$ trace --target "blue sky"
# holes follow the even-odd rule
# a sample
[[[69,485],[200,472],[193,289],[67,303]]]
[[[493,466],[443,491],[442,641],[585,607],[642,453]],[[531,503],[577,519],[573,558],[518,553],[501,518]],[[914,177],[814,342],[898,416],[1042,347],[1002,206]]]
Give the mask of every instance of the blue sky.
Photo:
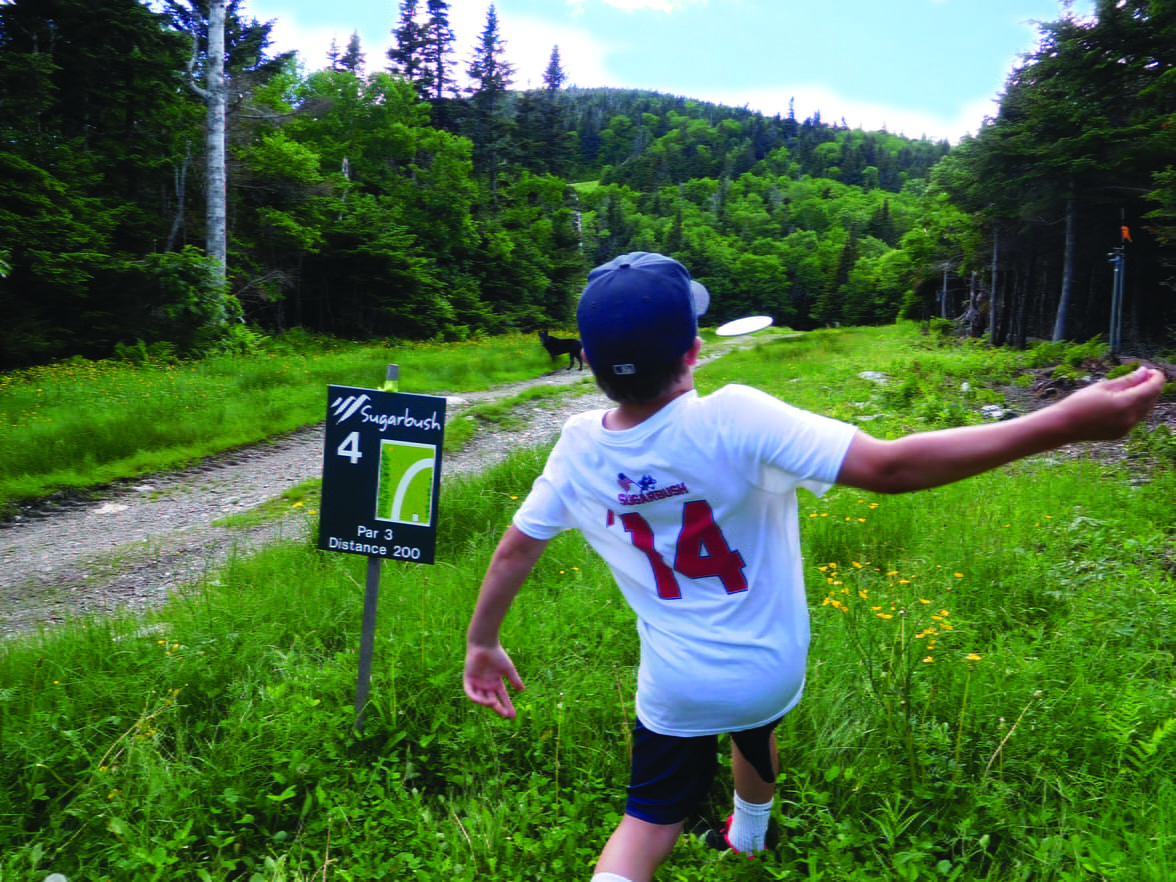
[[[1052,21],[1063,14],[1059,0],[856,0],[800,3],[795,0],[497,0],[495,5],[508,61],[516,66],[516,88],[539,85],[553,46],[557,45],[570,84],[648,89],[773,113],[787,113],[791,98],[801,120],[818,112],[827,123],[844,119],[851,126],[956,141],[992,113],[1006,78],[1021,53],[1034,49],[1038,35],[1033,21]],[[396,0],[245,0],[246,15],[274,21],[275,49],[298,49],[309,70],[323,68],[332,37],[342,49],[354,31],[359,34],[369,70],[383,68],[400,7]],[[473,45],[485,23],[489,0],[451,0],[451,26],[456,35],[455,58],[462,76]],[[1073,12],[1081,17],[1092,13],[1093,0],[1074,0]]]

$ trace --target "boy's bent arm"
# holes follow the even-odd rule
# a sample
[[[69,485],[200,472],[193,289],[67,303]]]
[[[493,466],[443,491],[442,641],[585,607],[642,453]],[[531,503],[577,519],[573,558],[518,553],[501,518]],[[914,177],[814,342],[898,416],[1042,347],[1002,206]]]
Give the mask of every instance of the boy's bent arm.
[[[851,443],[837,478],[837,483],[877,492],[901,493],[943,485],[987,471],[1020,458],[1079,441],[1112,440],[1123,436],[1150,411],[1163,389],[1165,378],[1162,372],[1142,368],[1129,375],[1092,385],[1049,407],[1010,421],[915,434],[891,441],[879,440],[859,432]]]
[[[546,546],[547,541],[529,537],[512,525],[498,544],[482,583],[473,615],[467,631],[467,648],[463,683],[466,696],[476,703],[490,708],[504,718],[514,719],[515,710],[503,682],[504,677],[516,690],[524,689],[522,681],[499,640],[500,628],[512,602]]]

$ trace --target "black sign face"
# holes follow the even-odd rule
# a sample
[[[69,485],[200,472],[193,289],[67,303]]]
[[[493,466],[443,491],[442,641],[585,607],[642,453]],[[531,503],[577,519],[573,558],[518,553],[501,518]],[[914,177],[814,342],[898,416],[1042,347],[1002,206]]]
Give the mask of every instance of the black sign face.
[[[340,386],[329,386],[318,548],[428,564],[434,563],[446,398]]]

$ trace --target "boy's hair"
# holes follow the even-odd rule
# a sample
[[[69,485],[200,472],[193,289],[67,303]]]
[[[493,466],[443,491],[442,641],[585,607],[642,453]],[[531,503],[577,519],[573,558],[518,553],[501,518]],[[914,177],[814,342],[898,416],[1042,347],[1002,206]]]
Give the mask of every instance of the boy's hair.
[[[646,371],[640,374],[620,375],[594,371],[594,378],[599,388],[609,399],[618,403],[626,403],[639,404],[656,399],[673,386],[687,369],[685,356],[681,356],[676,361],[664,366]]]
[[[602,390],[615,401],[636,402],[654,399],[679,377],[684,367],[683,357],[697,338],[697,318],[709,306],[709,295],[702,285],[692,280],[682,264],[661,254],[634,251],[592,270],[577,307],[577,320],[585,353]]]

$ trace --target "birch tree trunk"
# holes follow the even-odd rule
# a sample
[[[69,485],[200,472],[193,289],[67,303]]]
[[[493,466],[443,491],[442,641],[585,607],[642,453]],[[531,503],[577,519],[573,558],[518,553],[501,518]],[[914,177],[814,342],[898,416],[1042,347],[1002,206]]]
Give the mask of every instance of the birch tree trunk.
[[[946,320],[950,318],[951,311],[948,298],[948,276],[949,268],[945,263],[943,273],[943,280],[941,304],[941,318]]]
[[[1071,194],[1067,197],[1065,227],[1065,240],[1062,288],[1052,339],[1055,343],[1066,339],[1068,315],[1073,298],[1073,281],[1076,252],[1077,207],[1075,197]]]
[[[206,153],[207,157],[207,254],[216,260],[221,282],[225,280],[227,261],[227,189],[225,156],[227,91],[224,74],[226,0],[209,0],[208,58],[206,89],[207,111]]]
[[[989,308],[989,344],[994,347],[999,345],[1001,341],[998,331],[1002,308],[1000,295],[999,280],[1000,265],[999,260],[999,248],[1000,242],[999,227],[994,227],[991,280],[991,290]]]

